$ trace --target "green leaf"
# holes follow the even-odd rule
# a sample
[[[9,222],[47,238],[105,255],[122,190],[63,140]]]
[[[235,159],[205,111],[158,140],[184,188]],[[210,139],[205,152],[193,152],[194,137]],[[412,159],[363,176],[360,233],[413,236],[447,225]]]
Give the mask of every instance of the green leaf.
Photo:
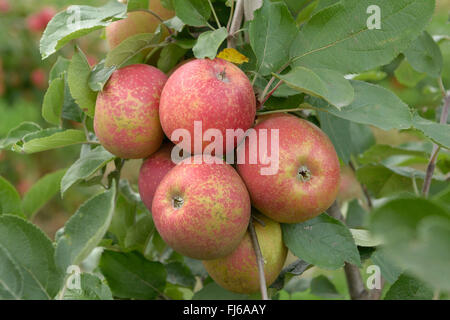
[[[301,259],[298,259],[287,266],[283,268],[279,275],[272,285],[269,287],[279,290],[285,288],[285,284],[286,282],[290,282],[290,280],[294,276],[298,276],[303,274],[311,265],[307,262]]]
[[[215,282],[211,282],[205,286],[200,290],[194,294],[192,300],[248,300],[249,296],[247,295],[235,293],[229,291],[221,287],[217,284]]]
[[[198,39],[197,42],[193,48],[193,52],[195,57],[199,59],[204,58],[214,59],[216,56],[219,48],[222,43],[228,36],[226,28],[223,27],[213,31],[207,31],[201,34]]]
[[[353,199],[350,203],[349,201],[346,217],[346,225],[350,228],[359,228],[364,227],[367,225],[369,214],[359,203],[357,199]]]
[[[124,245],[127,250],[138,250],[143,252],[147,244],[150,240],[155,231],[155,227],[151,215],[145,214],[139,216],[135,224],[128,228],[127,231],[126,236],[124,240]]]
[[[289,47],[296,36],[298,32],[295,22],[286,5],[280,2],[276,2],[264,1],[262,7],[254,12],[254,18],[249,25],[249,36],[251,46],[257,58],[257,72],[264,76],[269,75],[273,72],[277,72],[289,59]]]
[[[348,228],[339,221],[325,214],[323,214],[315,218],[302,223],[294,224],[282,224],[283,234],[283,238],[286,245],[294,255],[310,263],[326,269],[337,269],[343,266],[345,261],[359,266],[361,265],[359,254],[351,233]]]
[[[338,71],[344,74],[361,72],[369,70],[381,65],[385,65],[392,61],[396,56],[409,47],[412,41],[416,39],[428,23],[434,11],[436,1],[408,0],[380,0],[376,2],[381,12],[381,29],[375,29],[369,30],[368,23],[371,14],[367,14],[367,9],[374,4],[373,0],[343,0],[317,13],[303,27],[291,47],[290,54],[295,66],[304,66],[331,69]]]
[[[427,153],[423,151],[415,150],[408,149],[400,147],[393,147],[389,145],[378,144],[373,146],[361,155],[357,160],[362,164],[378,163],[390,157],[395,156],[410,156],[427,158]]]
[[[90,177],[109,162],[113,160],[115,156],[105,150],[102,146],[98,146],[84,154],[68,169],[61,181],[61,197],[72,186],[82,180],[87,179]]]
[[[415,70],[413,68],[406,60],[403,60],[401,64],[399,66],[395,71],[395,76],[400,83],[406,86],[411,87],[415,87],[420,81],[426,77],[425,73],[418,72]]]
[[[20,196],[14,186],[7,180],[0,175],[0,215],[5,213],[21,215],[22,214],[21,201]]]
[[[341,297],[335,286],[327,277],[323,275],[320,275],[311,280],[310,286],[311,292],[311,293],[315,295],[329,299],[337,298]]]
[[[425,175],[425,173],[409,167],[397,167],[381,164],[372,164],[361,167],[357,170],[357,176],[359,181],[366,186],[369,190],[373,192],[375,197],[383,197],[404,192],[414,193],[416,191],[414,188],[414,179],[418,190],[421,189]],[[434,181],[443,181],[446,179],[437,175],[433,176]]]
[[[81,289],[67,289],[64,295],[64,300],[113,300],[112,294],[110,288],[98,277],[92,274],[86,273],[82,273],[80,276]]]
[[[190,269],[185,265],[180,262],[172,262],[166,265],[166,269],[168,274],[167,279],[168,282],[175,285],[179,285],[185,287],[193,289],[196,283],[196,280]]]
[[[384,299],[387,300],[431,300],[433,297],[433,291],[427,286],[422,282],[406,274],[402,274],[396,282],[391,286]]]
[[[49,150],[82,143],[86,142],[86,137],[84,132],[80,130],[71,129],[65,130],[51,128],[53,129],[46,129],[28,134],[23,137],[21,141],[17,142],[12,148],[15,152],[27,153],[29,154]]]
[[[335,107],[340,108],[348,105],[354,100],[354,90],[349,81],[344,78],[341,74],[335,71],[321,68],[313,68],[297,67],[292,69],[289,73],[282,75],[273,74],[274,76],[285,82],[290,87],[302,92],[322,98]]]
[[[375,210],[372,214],[371,228],[375,236],[382,237],[384,242],[383,251],[388,259],[411,274],[435,288],[450,291],[450,279],[447,275],[450,268],[450,253],[448,249],[448,243],[450,243],[450,213],[444,208],[430,200],[424,199],[407,197],[409,198],[397,198],[390,201]]]
[[[161,51],[157,64],[158,69],[159,69],[165,73],[166,73],[173,69],[177,64],[179,60],[183,57],[187,50],[182,48],[175,44],[169,44],[168,46],[164,47]]]
[[[62,284],[62,274],[56,269],[53,258],[54,254],[54,248],[52,243],[48,237],[37,227],[21,218],[9,215],[0,215],[0,267],[0,298],[12,298],[7,295],[13,295],[17,298],[27,300],[49,300],[55,297]],[[4,284],[15,284],[9,289],[5,296]]]
[[[91,73],[91,69],[86,57],[82,51],[78,47],[72,57],[72,59],[68,71],[68,83],[70,90],[71,95],[79,106],[85,113],[91,117],[94,116],[97,93],[91,90],[88,84],[88,82]]]
[[[100,242],[108,229],[114,212],[115,196],[116,193],[115,184],[110,189],[93,197],[80,206],[76,213],[72,216],[66,224],[62,235],[59,239],[56,246],[55,259],[57,265],[61,270],[65,270],[69,265],[77,265],[83,261],[89,254]]]
[[[118,68],[122,66],[129,60],[134,57],[139,53],[148,48],[158,46],[161,39],[161,30],[159,26],[155,32],[156,33],[145,33],[137,34],[128,38],[123,41],[111,51],[109,51],[106,57],[105,64],[106,67],[110,67],[114,66]]]
[[[108,283],[115,297],[134,299],[154,299],[163,292],[166,284],[166,278],[167,274],[165,268],[161,263],[148,261],[139,253],[135,252],[125,253],[115,252],[106,250],[101,257],[100,268]]]
[[[373,263],[374,264],[380,267],[381,273],[385,280],[389,283],[394,283],[399,277],[403,271],[402,268],[399,267],[388,258],[381,248],[378,248],[375,252],[370,258]]]
[[[102,91],[104,86],[110,77],[112,73],[116,70],[116,67],[114,66],[109,67],[105,67],[105,61],[102,61],[102,62],[96,65],[93,69],[90,75],[89,79],[88,84],[91,90],[98,92],[98,91]]]
[[[70,41],[83,36],[95,30],[105,27],[115,20],[125,18],[127,10],[127,6],[117,1],[111,1],[102,7],[80,6],[76,5],[70,6],[65,10],[54,16],[47,26],[40,42],[40,52],[43,60],[61,48]]]
[[[382,244],[381,240],[374,237],[368,230],[360,229],[350,229],[350,231],[354,239],[356,245],[362,247],[376,247]]]
[[[201,0],[173,0],[173,3],[176,14],[176,16],[182,20],[187,25],[199,27],[204,26],[208,24],[208,20],[211,14],[211,9],[207,1]]]
[[[407,129],[411,127],[412,123],[412,115],[407,105],[391,91],[376,85],[365,82],[357,81],[350,81],[355,91],[355,97],[353,101],[350,105],[341,108],[340,110],[330,105],[324,101],[316,98],[309,97],[304,100],[308,103],[304,105],[324,112],[328,112],[336,116],[353,122],[375,126],[384,130],[389,130],[394,128],[399,129]]]
[[[35,214],[54,196],[59,192],[59,186],[60,182],[66,171],[66,168],[46,175],[34,184],[27,192],[24,196],[22,203],[22,207],[25,214],[31,220]]]
[[[49,76],[49,80],[50,84],[54,79],[64,78],[64,76],[68,69],[70,64],[70,60],[61,56],[58,56],[56,63],[53,65],[50,71]]]
[[[42,129],[39,125],[32,122],[24,122],[9,131],[7,137],[1,140],[0,141],[0,149],[6,149],[17,143],[19,141],[25,136],[30,133],[37,132],[35,131],[39,131]]]
[[[413,68],[419,72],[426,73],[432,77],[437,78],[441,75],[442,70],[443,66],[443,57],[439,46],[425,30],[411,45],[404,53],[406,58]]]
[[[120,193],[115,208],[114,214],[108,231],[115,235],[118,240],[119,244],[122,248],[126,249],[125,243],[125,239],[127,235],[127,232],[131,226],[133,226],[135,222],[136,209],[136,205],[127,201],[127,199]]]
[[[62,110],[62,118],[65,119],[75,121],[81,123],[83,119],[84,115],[84,113],[83,112],[75,101],[70,92],[70,89],[68,83],[67,77],[64,77],[65,82],[64,97],[64,102]]]
[[[44,119],[48,122],[52,124],[59,125],[61,121],[61,117],[64,100],[64,88],[65,84],[64,79],[60,78],[55,78],[50,84],[44,96],[42,108],[42,115]]]
[[[182,31],[185,25],[177,16],[163,22],[168,28],[175,30],[175,31],[180,32]]]
[[[450,149],[450,124],[440,124],[423,118],[416,113],[413,117],[413,126],[434,142],[440,146],[445,148]]]

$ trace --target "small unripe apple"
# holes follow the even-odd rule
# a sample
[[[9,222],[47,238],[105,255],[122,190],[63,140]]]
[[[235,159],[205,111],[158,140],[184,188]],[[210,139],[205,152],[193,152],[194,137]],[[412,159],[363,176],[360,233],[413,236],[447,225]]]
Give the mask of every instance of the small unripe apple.
[[[315,217],[329,208],[336,198],[339,189],[340,173],[340,164],[334,147],[327,135],[316,126],[310,122],[291,115],[277,114],[266,117],[255,126],[257,139],[245,139],[245,162],[236,166],[248,189],[254,206],[262,213],[279,222],[286,223],[295,223],[302,222]],[[278,159],[277,170],[269,174],[263,175],[261,170],[269,165],[262,163],[260,154],[261,140],[265,139],[260,133],[267,129],[267,154],[271,155],[273,148],[278,144],[279,156],[272,160],[274,161]],[[249,159],[249,153],[258,150],[258,159],[252,163]],[[279,136],[277,140],[272,140],[272,132],[278,132]]]
[[[204,140],[202,135],[198,136],[196,132],[201,134],[210,129],[218,130],[223,138],[223,146],[213,154],[218,156],[232,151],[243,138],[243,134],[230,140],[226,139],[226,131],[240,129],[244,132],[253,125],[256,111],[256,102],[252,86],[246,75],[235,65],[227,61],[217,58],[213,60],[207,59],[195,59],[179,67],[169,78],[164,88],[161,96],[160,111],[161,124],[166,135],[175,143],[181,142],[175,133],[181,129],[186,130],[190,136],[190,141],[183,141],[181,146],[185,151],[195,154],[202,152],[211,142]],[[201,122],[202,132],[194,130],[196,122]],[[195,140],[200,141],[200,150],[195,150]]]
[[[152,213],[155,225],[163,240],[176,251],[183,255],[196,259],[206,260],[219,258],[229,254],[237,247],[245,234],[249,222],[251,206],[249,196],[245,186],[238,174],[231,166],[225,163],[214,163],[215,159],[211,157],[205,157],[206,161],[202,162],[202,156],[198,155],[183,160],[164,177],[157,189],[153,200]]]
[[[140,197],[148,209],[151,210],[154,196],[157,188],[162,180],[171,169],[176,165],[171,158],[171,152],[174,146],[172,143],[166,143],[156,152],[144,160],[140,169],[138,182]]]
[[[157,151],[163,141],[163,134],[159,119],[159,100],[162,89],[167,79],[166,75],[154,67],[142,64],[136,64],[127,66],[114,72],[104,88],[97,97],[94,121],[94,130],[101,144],[109,151],[118,157],[132,159],[144,158]]]
[[[237,248],[229,255],[225,257],[213,260],[203,261],[205,268],[214,281],[227,290],[238,293],[249,294],[254,293],[259,291],[259,274],[255,252],[249,233],[247,233]],[[262,215],[258,215],[259,219],[263,221],[265,226],[257,222],[253,222],[264,261],[264,270],[266,283],[268,287],[276,280],[282,269],[287,256],[287,249],[283,242],[280,224]]]

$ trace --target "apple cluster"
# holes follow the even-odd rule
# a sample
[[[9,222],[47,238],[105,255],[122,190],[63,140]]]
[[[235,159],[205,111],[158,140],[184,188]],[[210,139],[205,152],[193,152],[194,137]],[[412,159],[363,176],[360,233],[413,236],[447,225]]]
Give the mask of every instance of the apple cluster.
[[[298,223],[313,218],[326,210],[337,197],[340,181],[340,167],[336,152],[329,138],[316,126],[310,122],[285,113],[256,117],[256,98],[251,84],[246,74],[231,62],[217,59],[193,59],[180,65],[168,76],[153,66],[142,64],[129,65],[114,72],[97,99],[94,121],[95,132],[102,145],[116,156],[127,159],[143,159],[138,182],[141,198],[152,214],[155,225],[163,240],[176,251],[186,256],[201,260],[209,274],[219,285],[231,291],[242,293],[253,293],[259,290],[257,261],[250,236],[247,231],[252,214],[256,217],[254,225],[264,260],[264,269],[267,285],[273,283],[284,265],[287,254],[280,223]],[[204,130],[215,129],[225,135],[227,129],[255,130],[258,136],[261,129],[278,130],[278,141],[271,141],[269,136],[266,144],[279,143],[278,171],[272,175],[262,175],[260,169],[266,165],[260,158],[255,164],[245,161],[234,166],[212,159],[224,157],[224,154],[203,155],[207,142],[199,149],[182,149],[184,160],[176,164],[172,160],[173,149],[179,141],[171,136],[179,128],[194,134],[194,121],[201,121]],[[126,24],[132,25],[129,18],[112,24],[106,34],[112,47],[128,36],[131,28],[121,29]],[[260,147],[242,135],[232,141],[231,149],[242,146],[246,156]]]

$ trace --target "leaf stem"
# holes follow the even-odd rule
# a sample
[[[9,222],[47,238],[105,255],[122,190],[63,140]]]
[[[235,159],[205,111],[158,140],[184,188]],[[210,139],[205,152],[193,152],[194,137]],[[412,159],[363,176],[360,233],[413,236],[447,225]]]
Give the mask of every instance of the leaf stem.
[[[229,34],[231,23],[233,16],[235,5],[234,6],[235,1],[233,0],[231,6],[230,10],[230,14],[227,24],[227,30],[228,34]]]
[[[173,33],[171,29],[167,26],[164,24],[164,20],[156,13],[151,10],[147,9],[140,9],[136,10],[132,10],[129,12],[133,12],[140,11],[149,13],[155,17],[160,21],[160,23],[164,25],[164,26],[168,31],[169,35],[172,35]]]
[[[304,109],[302,108],[294,108],[290,109],[280,109],[271,111],[261,112],[257,112],[257,115],[261,115],[272,114],[288,112],[302,111]]]
[[[222,27],[219,20],[214,8],[211,2],[211,0],[208,0],[209,6],[210,4],[211,10],[212,12],[216,22],[218,26],[218,28],[221,28]]]
[[[252,243],[255,253],[258,267],[259,281],[262,300],[269,300],[268,296],[264,270],[264,259],[262,255],[257,236],[253,223],[253,216],[250,220],[249,225],[249,230]]]
[[[273,94],[280,86],[283,82],[283,80],[280,80],[275,86],[263,99],[260,103],[259,109],[261,109],[263,108],[265,103]]]
[[[430,188],[432,179],[436,165],[436,160],[441,147],[436,144],[433,144],[433,148],[428,165],[426,170],[426,174],[423,185],[422,190],[422,195],[427,198]],[[444,101],[444,105],[442,111],[439,124],[446,124],[447,122],[450,105],[450,94],[448,94],[443,84],[442,77],[440,77],[438,81],[440,89],[442,93]]]

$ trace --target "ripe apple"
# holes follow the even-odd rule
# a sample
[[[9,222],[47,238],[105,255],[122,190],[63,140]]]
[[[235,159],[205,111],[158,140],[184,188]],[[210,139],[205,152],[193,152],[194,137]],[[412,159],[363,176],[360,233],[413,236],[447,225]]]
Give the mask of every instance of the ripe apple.
[[[47,86],[47,76],[45,71],[41,68],[36,68],[38,69],[33,70],[30,76],[30,79],[32,83],[36,88],[41,89],[45,89]]]
[[[9,12],[10,8],[10,4],[8,0],[0,0],[0,11],[1,13],[5,13]]]
[[[244,147],[246,160],[237,166],[238,170],[248,189],[254,206],[264,214],[276,221],[284,223],[296,223],[305,221],[318,215],[330,207],[336,198],[339,189],[340,171],[339,161],[335,150],[329,138],[320,129],[310,122],[291,115],[281,114],[275,114],[267,117],[255,126],[257,141],[246,138]],[[262,129],[267,129],[267,140],[268,150],[272,150],[272,144],[278,142],[279,152],[278,170],[274,174],[266,175],[261,174],[263,168],[268,166],[261,163],[261,155],[252,165],[248,158],[249,150],[259,150]],[[272,141],[272,135],[268,133],[275,129],[278,129],[279,141]]]
[[[172,143],[166,143],[156,152],[144,160],[140,169],[138,182],[140,197],[148,209],[151,210],[152,206],[152,202],[157,188],[160,183],[167,173],[176,165],[171,158],[171,152],[174,146]]]
[[[240,69],[233,64],[224,60],[217,58],[213,60],[205,59],[195,59],[179,67],[169,78],[164,88],[161,96],[160,111],[161,124],[166,135],[175,143],[179,142],[179,138],[171,135],[178,129],[186,129],[189,133],[192,140],[182,147],[187,152],[199,154],[211,143],[202,140],[202,136],[196,136],[194,128],[194,121],[201,121],[202,132],[211,129],[216,129],[222,134],[223,140],[222,154],[231,151],[244,138],[243,134],[228,141],[227,148],[226,129],[232,130],[241,129],[245,131],[253,125],[256,111],[256,102],[252,86],[247,77]],[[197,139],[201,141],[200,147],[203,150],[194,150],[194,146]],[[217,156],[221,155],[220,151],[215,153]]]
[[[249,233],[247,233],[237,248],[232,253],[225,257],[213,260],[203,261],[205,268],[214,281],[227,290],[238,293],[250,294],[257,292],[259,288],[257,260]],[[280,273],[287,257],[287,249],[283,242],[280,224],[262,215],[257,216],[265,223],[264,227],[255,221],[254,225],[258,240],[264,260],[264,270],[266,282],[268,286],[274,282]]]
[[[28,29],[33,32],[40,32],[44,31],[47,25],[53,17],[57,12],[53,7],[44,7],[37,13],[33,14],[29,16],[28,17],[26,21],[27,23]]]
[[[148,65],[136,64],[124,67],[114,72],[103,90],[97,97],[94,121],[94,130],[101,144],[109,151],[119,157],[133,159],[144,158],[157,151],[162,142],[163,134],[159,120],[159,115],[158,111],[160,94],[167,79],[166,75],[156,68]]]
[[[346,166],[341,168],[341,177],[339,191],[337,198],[339,202],[343,202],[352,200],[356,198],[360,198],[363,194],[361,186],[356,177],[353,171],[350,167]]]
[[[115,22],[106,27],[106,38],[111,49],[115,48],[120,43],[127,38],[142,33],[153,33],[161,22],[161,21],[149,12],[141,11],[136,11],[127,13],[127,18]],[[174,12],[163,7],[158,0],[150,1],[149,9],[155,13],[164,20],[174,17]],[[162,27],[161,31],[166,32],[165,27]],[[166,36],[168,34],[162,33]]]
[[[245,234],[249,222],[251,206],[249,196],[245,185],[235,170],[229,165],[225,163],[212,163],[213,157],[206,157],[208,162],[202,162],[202,155],[197,155],[183,160],[164,177],[157,189],[153,200],[152,213],[155,225],[163,240],[176,251],[191,258],[206,260],[219,258],[229,254],[237,247]]]

